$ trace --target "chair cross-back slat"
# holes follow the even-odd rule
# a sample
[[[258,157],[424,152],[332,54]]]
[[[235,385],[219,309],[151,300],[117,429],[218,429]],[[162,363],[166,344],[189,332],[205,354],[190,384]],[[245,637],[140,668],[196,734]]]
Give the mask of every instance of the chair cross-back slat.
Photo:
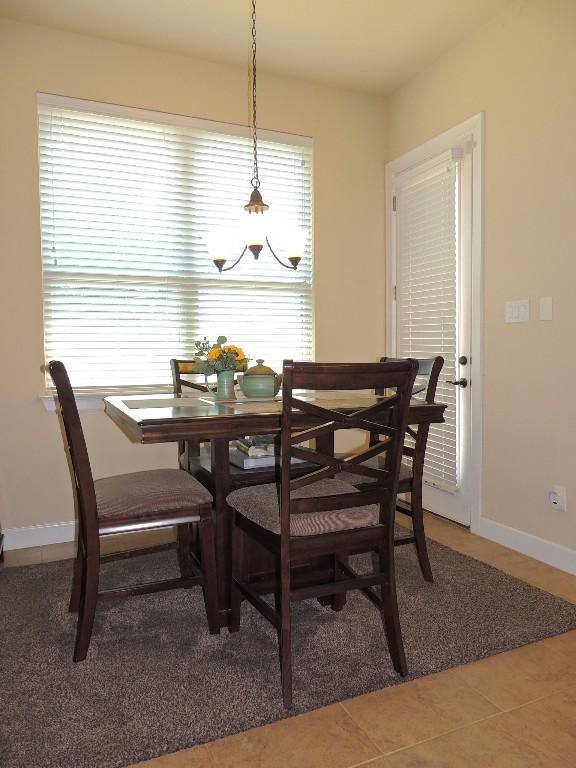
[[[404,432],[407,426],[400,414],[407,411],[417,364],[406,361],[389,362],[382,368],[381,364],[361,365],[361,376],[348,365],[294,363],[285,360],[283,381],[282,478],[291,492],[310,485],[324,478],[337,477],[338,473],[350,470],[350,465],[384,453],[384,468],[361,467],[360,472],[376,480],[381,493],[388,482],[394,475],[394,467],[400,463]],[[336,407],[330,408],[328,403],[321,405],[301,399],[301,389],[331,390],[337,387],[352,389],[354,382],[363,389],[368,382],[373,390],[382,393],[378,402],[346,412],[335,395]],[[314,438],[332,436],[338,431],[351,428],[363,430],[371,436],[370,446],[363,456],[353,455],[338,459],[317,449],[305,448],[300,444]],[[303,459],[322,466],[296,478],[290,478],[291,458]],[[294,421],[303,414],[323,419],[325,423],[305,430],[295,428]],[[368,494],[368,490],[360,490],[357,506],[366,505],[363,494]],[[385,390],[394,387],[398,391],[387,397],[382,396]],[[371,439],[375,434],[388,436],[386,441]],[[284,506],[290,505],[290,496],[283,495]],[[326,500],[315,499],[325,509]],[[293,390],[299,390],[299,395],[292,395]],[[289,521],[284,519],[284,525],[289,527]],[[410,378],[410,388],[406,387]]]

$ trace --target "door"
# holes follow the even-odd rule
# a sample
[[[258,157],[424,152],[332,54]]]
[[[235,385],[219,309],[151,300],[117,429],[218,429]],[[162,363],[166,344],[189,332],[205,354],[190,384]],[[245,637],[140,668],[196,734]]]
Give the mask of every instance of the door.
[[[478,312],[474,312],[475,287],[473,283],[478,271],[474,261],[475,248],[474,236],[479,234],[480,221],[474,221],[475,211],[481,211],[474,198],[480,192],[478,183],[474,185],[475,149],[481,146],[469,125],[457,135],[452,131],[394,162],[387,171],[390,203],[388,275],[393,286],[390,300],[388,348],[394,356],[425,358],[440,355],[445,359],[435,399],[447,404],[444,424],[431,426],[427,447],[424,477],[423,502],[426,509],[467,526],[471,525],[474,511],[478,504],[479,477],[474,475],[474,457],[479,455],[479,435],[475,434],[472,401],[480,376],[479,341]]]

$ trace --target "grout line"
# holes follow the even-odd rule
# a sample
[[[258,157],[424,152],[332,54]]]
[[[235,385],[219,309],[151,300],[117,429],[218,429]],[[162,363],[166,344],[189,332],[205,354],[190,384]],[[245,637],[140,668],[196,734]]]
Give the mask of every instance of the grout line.
[[[363,727],[352,715],[347,709],[344,702],[338,702],[340,707],[342,708],[347,716],[354,724],[358,729],[374,747],[375,747],[379,754],[378,756],[381,756],[385,754],[380,747]],[[374,758],[370,758],[371,761]],[[356,764],[361,765],[362,763]]]
[[[359,763],[355,763],[345,767],[348,768],[360,768],[363,766],[368,766],[378,761],[385,759],[385,755],[381,754],[375,757]]]

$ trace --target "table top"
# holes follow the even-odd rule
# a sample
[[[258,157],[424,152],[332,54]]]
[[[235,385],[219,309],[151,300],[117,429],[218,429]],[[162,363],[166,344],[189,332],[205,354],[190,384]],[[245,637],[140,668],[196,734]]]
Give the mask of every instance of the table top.
[[[240,394],[234,401],[217,401],[212,394],[198,392],[181,396],[166,394],[115,396],[105,398],[105,411],[112,419],[133,440],[143,443],[171,442],[186,439],[208,439],[218,437],[234,437],[246,434],[261,434],[280,431],[282,406],[281,398],[260,399],[246,398]],[[372,391],[326,391],[293,393],[299,397],[325,407],[351,411],[368,407],[379,400]],[[446,405],[439,403],[428,403],[416,397],[410,403],[409,418],[410,424],[425,423],[441,423]]]

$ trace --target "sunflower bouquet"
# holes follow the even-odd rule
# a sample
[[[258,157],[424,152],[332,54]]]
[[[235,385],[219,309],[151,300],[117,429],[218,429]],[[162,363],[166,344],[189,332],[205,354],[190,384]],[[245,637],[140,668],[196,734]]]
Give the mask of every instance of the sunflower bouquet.
[[[196,351],[194,359],[203,370],[206,375],[230,370],[233,371],[245,369],[248,359],[241,348],[232,344],[226,344],[227,340],[226,336],[219,336],[213,345],[205,336],[201,341],[195,341]]]

